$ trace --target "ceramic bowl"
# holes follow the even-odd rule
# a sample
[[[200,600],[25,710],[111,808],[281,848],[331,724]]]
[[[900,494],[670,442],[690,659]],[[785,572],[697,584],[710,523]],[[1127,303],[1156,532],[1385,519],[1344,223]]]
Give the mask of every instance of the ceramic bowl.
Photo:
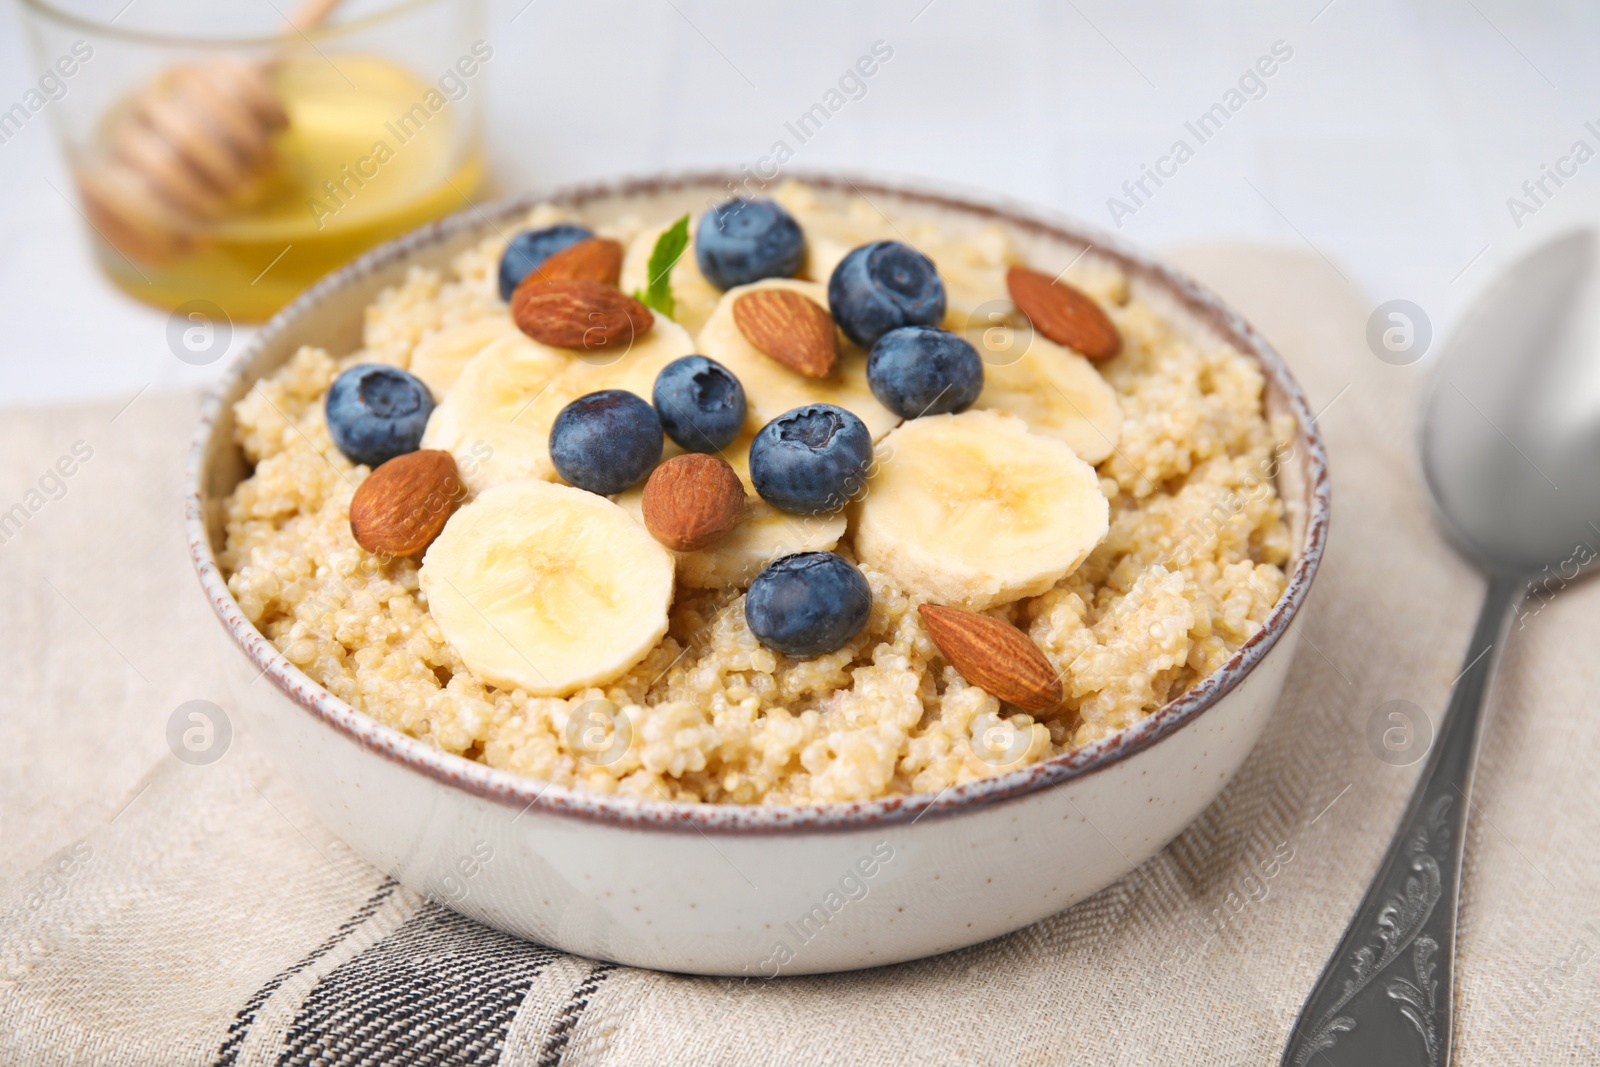
[[[1226,341],[1260,363],[1270,412],[1288,412],[1297,423],[1292,458],[1277,473],[1295,544],[1287,588],[1260,631],[1219,670],[1132,728],[1068,754],[936,794],[809,806],[692,805],[632,800],[549,785],[436,750],[353,709],[298,670],[243,616],[216,564],[223,501],[248,470],[232,441],[234,401],[308,342],[341,354],[359,348],[364,306],[416,264],[437,267],[544,199],[572,206],[591,219],[668,217],[725,198],[734,176],[701,174],[627,180],[514,199],[456,215],[379,248],[319,282],[265,325],[206,402],[191,452],[186,516],[190,550],[202,586],[239,656],[231,656],[234,700],[247,725],[331,829],[358,853],[405,885],[489,926],[584,956],[673,971],[758,978],[886,965],[966,946],[1031,924],[1103,888],[1161,849],[1214,799],[1242,764],[1275,706],[1295,647],[1292,622],[1310,589],[1327,537],[1329,490],[1324,449],[1305,397],[1276,352],[1243,319],[1195,282],[1107,235],[1030,208],[967,195],[831,174],[803,175],[825,194],[861,192],[882,210],[932,218],[954,227],[997,222],[1011,229],[1024,255],[1039,262],[1064,261],[1085,248],[1123,267],[1136,294],[1156,302],[1196,338]]]

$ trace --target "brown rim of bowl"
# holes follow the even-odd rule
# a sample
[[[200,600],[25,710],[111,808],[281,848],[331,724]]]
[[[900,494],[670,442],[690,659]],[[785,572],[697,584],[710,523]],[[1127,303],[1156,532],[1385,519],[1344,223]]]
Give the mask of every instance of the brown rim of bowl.
[[[569,788],[504,771],[439,750],[359,712],[301,672],[244,617],[219,570],[209,541],[202,496],[210,436],[227,394],[240,383],[257,352],[285,332],[306,308],[337,295],[344,286],[441,240],[517,217],[539,202],[552,202],[576,209],[593,200],[704,187],[719,199],[741,179],[730,172],[708,171],[625,178],[518,196],[460,212],[378,247],[319,281],[265,324],[205,399],[188,458],[185,529],[199,580],[221,621],[254,666],[300,707],[361,746],[439,782],[522,812],[539,803],[543,812],[628,828],[747,834],[862,830],[929,817],[948,817],[1029,795],[1115,765],[1197,720],[1242,681],[1290,627],[1311,586],[1325,547],[1330,513],[1330,490],[1325,449],[1306,397],[1275,350],[1244,319],[1193,280],[1131,248],[1110,234],[1011,201],[892,180],[814,173],[785,175],[821,188],[880,195],[1002,221],[1017,229],[1092,248],[1130,274],[1159,286],[1191,314],[1256,361],[1295,416],[1309,501],[1299,559],[1264,625],[1224,665],[1143,720],[1111,736],[1065,754],[1009,772],[940,791],[855,801],[780,806],[684,803],[626,798]]]

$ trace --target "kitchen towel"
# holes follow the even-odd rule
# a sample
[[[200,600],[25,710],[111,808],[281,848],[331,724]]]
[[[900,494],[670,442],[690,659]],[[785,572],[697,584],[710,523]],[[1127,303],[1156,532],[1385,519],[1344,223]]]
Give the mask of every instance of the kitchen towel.
[[[1436,722],[1463,657],[1484,583],[1435,532],[1415,469],[1415,403],[1428,363],[1397,367],[1376,359],[1365,338],[1372,307],[1322,257],[1299,249],[1207,246],[1170,257],[1218,290],[1277,344],[1306,388],[1329,440],[1335,500],[1330,549],[1298,628],[1303,639],[1286,690],[1259,746],[1221,797],[1161,854],[1076,907],[1003,938],[929,960],[841,975],[742,981],[655,973],[572,956],[483,928],[399,886],[323,831],[242,730],[215,764],[182,763],[166,739],[175,710],[191,699],[228,705],[215,657],[233,655],[189,568],[180,525],[182,468],[197,398],[146,393],[113,404],[0,412],[0,587],[6,591],[0,674],[0,1064],[563,1064],[1275,1064],[1299,1009],[1367,885],[1420,768],[1421,745],[1400,755],[1369,739],[1395,709],[1419,709]],[[1458,947],[1456,1063],[1493,1065],[1600,1062],[1600,848],[1599,718],[1589,701],[1600,686],[1600,585],[1555,583],[1522,611],[1497,679],[1471,812]]]

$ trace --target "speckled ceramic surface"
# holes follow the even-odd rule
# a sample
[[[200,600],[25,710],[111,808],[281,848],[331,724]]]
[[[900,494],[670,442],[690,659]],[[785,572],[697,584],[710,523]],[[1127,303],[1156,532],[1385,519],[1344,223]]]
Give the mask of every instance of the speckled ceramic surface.
[[[519,777],[433,749],[352,709],[290,664],[243,616],[215,562],[221,502],[247,471],[231,440],[231,404],[305,342],[340,352],[358,347],[364,306],[414,264],[437,266],[545,198],[571,205],[598,220],[628,213],[660,218],[724,198],[729,175],[703,174],[636,179],[528,196],[461,213],[379,248],[323,280],[267,324],[206,402],[191,452],[186,520],[189,546],[202,586],[241,657],[235,657],[235,699],[254,729],[335,832],[361,854],[408,885],[492,926],[584,955],[670,970],[772,976],[885,964],[971,944],[1033,922],[1103,887],[1158,850],[1203,810],[1243,762],[1275,705],[1295,644],[1290,625],[1309,590],[1325,544],[1330,501],[1326,458],[1305,398],[1276,353],[1249,325],[1194,282],[1096,231],[1025,208],[976,197],[832,175],[796,175],[820,188],[856,191],[901,210],[996,220],[1010,227],[1023,249],[1091,251],[1121,265],[1135,289],[1195,332],[1224,339],[1259,362],[1266,376],[1269,410],[1295,416],[1294,460],[1278,474],[1296,544],[1287,589],[1262,628],[1224,667],[1136,726],[1063,756],[936,794],[804,807],[691,805],[603,796]]]

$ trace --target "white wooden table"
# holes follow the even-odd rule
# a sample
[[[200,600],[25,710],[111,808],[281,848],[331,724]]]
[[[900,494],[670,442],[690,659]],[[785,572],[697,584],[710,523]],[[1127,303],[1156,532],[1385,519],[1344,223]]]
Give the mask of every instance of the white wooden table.
[[[1073,212],[1155,248],[1198,239],[1233,238],[1311,246],[1373,300],[1411,299],[1444,331],[1496,269],[1534,241],[1600,214],[1600,162],[1591,160],[1533,202],[1524,190],[1583,140],[1600,153],[1600,70],[1591,58],[1600,39],[1600,9],[1546,0],[1297,0],[1275,3],[1081,0],[988,3],[977,0],[810,1],[782,6],[721,0],[491,0],[488,35],[496,50],[485,84],[495,185],[503,191],[634,171],[759,162],[781,138],[794,150],[793,166],[841,166],[955,181]],[[180,363],[164,342],[166,316],[125,299],[94,271],[75,211],[55,190],[68,188],[47,124],[35,118],[0,149],[0,404],[35,403],[198,384],[220,370]],[[787,129],[880,40],[893,56],[802,145]],[[0,111],[22,98],[34,76],[17,9],[0,10]],[[1228,95],[1278,45],[1271,73]],[[1513,218],[1510,196],[1535,209]]]

